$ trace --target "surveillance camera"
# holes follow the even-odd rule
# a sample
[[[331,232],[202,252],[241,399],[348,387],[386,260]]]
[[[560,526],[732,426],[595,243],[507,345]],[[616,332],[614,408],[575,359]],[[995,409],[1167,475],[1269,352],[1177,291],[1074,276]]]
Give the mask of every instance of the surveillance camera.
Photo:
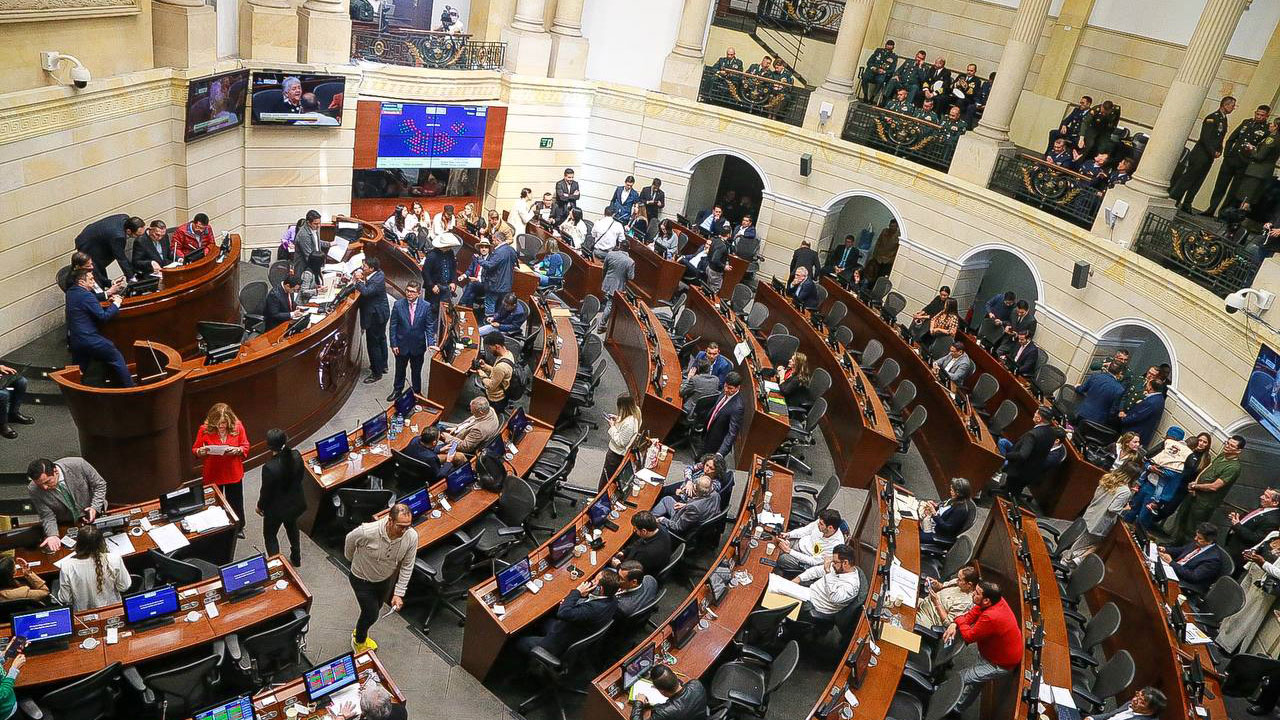
[[[61,63],[66,62],[72,66],[69,75],[72,83],[76,88],[81,89],[86,88],[91,78],[90,72],[81,61],[73,56],[55,51],[42,51],[40,55],[41,67],[46,73],[56,73]]]
[[[90,71],[82,65],[77,65],[70,70],[70,77],[72,82],[76,88],[82,89],[87,86],[91,78]]]
[[[1241,309],[1245,308],[1247,301],[1246,292],[1242,290],[1230,294],[1225,299],[1225,311],[1230,314],[1234,314]]]
[[[1228,295],[1225,299],[1225,309],[1227,313],[1234,313],[1243,309],[1247,309],[1249,298],[1253,297],[1259,311],[1264,311],[1270,309],[1275,299],[1275,294],[1269,291],[1250,288],[1244,288]]]

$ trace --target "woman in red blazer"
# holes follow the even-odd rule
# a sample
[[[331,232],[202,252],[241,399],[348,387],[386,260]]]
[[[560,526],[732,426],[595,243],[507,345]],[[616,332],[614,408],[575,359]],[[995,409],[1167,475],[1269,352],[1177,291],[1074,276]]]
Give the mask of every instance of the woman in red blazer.
[[[226,403],[217,403],[211,407],[203,424],[199,428],[191,451],[203,462],[203,482],[207,485],[219,485],[238,518],[239,537],[243,538],[244,512],[242,481],[244,474],[243,460],[247,457],[250,445],[243,425]],[[211,446],[224,446],[231,448],[220,454],[215,452]]]

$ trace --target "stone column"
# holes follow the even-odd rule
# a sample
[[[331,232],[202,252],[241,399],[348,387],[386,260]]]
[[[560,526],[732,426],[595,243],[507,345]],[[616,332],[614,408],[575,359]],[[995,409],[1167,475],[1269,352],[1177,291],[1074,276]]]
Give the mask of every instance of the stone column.
[[[582,36],[581,23],[584,0],[558,0],[556,7],[551,30],[552,36],[552,49],[550,63],[550,73],[552,77],[577,80],[584,79],[588,50],[588,41]]]
[[[696,99],[704,65],[704,41],[712,0],[687,0],[683,9],[675,45],[665,62],[660,87],[662,92],[692,99]]]
[[[241,3],[239,17],[239,45],[241,58],[262,61],[296,62],[298,58],[298,14],[287,0],[245,0]]]
[[[1036,94],[1051,98],[1057,98],[1061,91],[1080,41],[1081,33],[1092,11],[1096,0],[1065,0],[1051,28],[1049,45],[1033,90]]]
[[[834,47],[831,63],[826,80],[811,95],[805,117],[805,128],[822,128],[831,133],[838,135],[842,128],[849,105],[858,92],[856,75],[875,0],[846,0]],[[832,104],[831,116],[825,123],[821,122],[820,112],[823,102]]]
[[[1208,0],[1158,115],[1140,164],[1131,182],[1109,191],[1104,202],[1113,209],[1118,201],[1128,204],[1125,214],[1111,229],[1106,225],[1105,213],[1099,212],[1093,231],[1109,237],[1128,248],[1133,245],[1148,210],[1166,208],[1172,213],[1173,202],[1168,196],[1169,180],[1190,134],[1199,120],[1210,85],[1214,80],[1224,54],[1241,16],[1251,0]]]
[[[209,65],[217,61],[217,27],[215,10],[200,0],[155,0],[152,5],[152,22],[154,61],[156,65],[183,68]]]
[[[516,74],[544,77],[548,74],[553,42],[545,27],[546,0],[518,0],[511,26],[504,29],[501,36],[503,42],[507,43],[505,64],[509,71]]]
[[[1009,139],[1009,130],[1013,115],[1027,79],[1029,69],[1048,14],[1051,0],[1022,0],[1016,13],[997,68],[997,77],[991,90],[981,121],[975,130],[961,135],[951,166],[951,174],[985,187],[990,179],[998,156],[1002,153],[1011,152],[1014,146]]]
[[[323,63],[346,64],[351,60],[351,24],[348,4],[339,0],[307,0],[298,10],[297,60],[302,63]]]

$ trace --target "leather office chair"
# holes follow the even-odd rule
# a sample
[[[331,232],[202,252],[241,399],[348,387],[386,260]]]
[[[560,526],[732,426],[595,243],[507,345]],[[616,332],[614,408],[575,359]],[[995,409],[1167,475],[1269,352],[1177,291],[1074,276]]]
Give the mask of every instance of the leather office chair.
[[[270,288],[266,282],[256,281],[245,285],[239,292],[239,300],[243,315],[243,326],[247,332],[259,332],[263,330],[265,321],[264,317],[265,303]]]
[[[739,283],[733,289],[731,294],[730,305],[735,314],[740,315],[744,314],[753,299],[754,294],[749,286]]]
[[[121,662],[115,662],[91,675],[46,693],[37,700],[26,697],[19,700],[19,707],[25,715],[33,720],[48,718],[52,720],[104,720],[115,717],[117,703],[121,694],[120,685],[123,667]]]
[[[558,657],[543,647],[536,647],[530,656],[529,670],[536,680],[541,681],[542,689],[519,704],[518,712],[523,714],[532,708],[548,703],[552,704],[562,720],[567,720],[562,693],[566,691],[586,696],[588,683],[579,677],[582,669],[594,666],[591,661],[596,648],[610,632],[614,622],[610,620],[592,634],[573,643]]]
[[[165,554],[156,549],[151,549],[147,551],[147,559],[154,567],[156,571],[156,576],[159,581],[181,586],[195,583],[218,576],[218,567],[209,562],[197,559],[180,560]]]
[[[904,413],[908,405],[913,402],[917,395],[916,385],[910,380],[904,380],[899,383],[892,396],[887,411],[888,418],[892,426],[900,426],[905,420]]]
[[[788,524],[790,528],[802,527],[814,521],[821,512],[829,507],[838,493],[840,488],[839,478],[834,475],[830,475],[820,488],[794,483]]]
[[[761,718],[766,715],[771,694],[789,678],[797,666],[799,657],[799,644],[792,639],[775,658],[755,648],[744,648],[741,657],[722,666],[716,672],[711,683],[710,696],[730,708],[730,713],[739,708]]]
[[[187,717],[216,701],[220,697],[223,683],[221,668],[226,652],[226,646],[224,640],[215,640],[209,653],[144,670],[132,665],[124,668],[123,675],[126,683],[139,698],[145,714],[152,717],[164,718],[170,713],[175,717]]]
[[[1118,606],[1113,602],[1108,602],[1095,613],[1083,627],[1067,626],[1069,650],[1072,665],[1083,667],[1097,667],[1099,661],[1093,654],[1098,647],[1118,631],[1122,617]]]
[[[504,481],[501,493],[494,508],[456,535],[465,544],[475,535],[483,536],[475,547],[478,554],[489,558],[502,556],[507,550],[523,541],[533,541],[528,523],[536,508],[536,498],[533,489],[521,478],[508,475]]]
[[[395,494],[392,490],[382,489],[340,488],[334,495],[332,502],[335,507],[335,514],[340,531],[344,535],[362,524],[371,520],[377,513],[389,508],[395,503]]]
[[[990,432],[993,437],[1000,437],[1011,423],[1015,421],[1018,415],[1018,408],[1012,399],[1005,399],[1001,403],[991,417],[987,424]]]
[[[827,311],[823,320],[823,324],[829,328],[838,327],[848,313],[848,305],[843,301],[837,300]]]
[[[468,589],[468,580],[478,557],[476,548],[487,533],[482,531],[470,537],[455,536],[459,541],[454,545],[439,543],[429,548],[414,561],[413,578],[427,584],[431,597],[428,611],[421,628],[424,635],[429,633],[431,622],[439,609],[443,608],[457,617],[459,627],[465,623],[465,612],[452,602],[464,596]]]
[[[403,495],[417,490],[436,481],[431,469],[424,463],[397,450],[391,449],[392,460],[390,469],[381,473],[385,482],[389,479],[391,485],[399,494]]]
[[[1239,583],[1232,578],[1229,572],[1225,572],[1217,579],[1199,602],[1195,604],[1196,610],[1202,613],[1197,619],[1208,635],[1215,636],[1222,622],[1239,611],[1244,605],[1244,591]]]
[[[1114,654],[1093,673],[1087,669],[1072,667],[1072,695],[1081,711],[1088,710],[1091,714],[1101,711],[1107,702],[1118,695],[1132,684],[1135,672],[1135,664],[1128,650],[1120,650]]]
[[[281,677],[290,677],[296,674],[296,667],[303,663],[310,618],[308,612],[302,609],[296,609],[283,618],[274,620],[265,626],[260,625],[245,632],[231,634],[224,638],[231,669],[236,675],[238,687],[253,691],[275,681]]]

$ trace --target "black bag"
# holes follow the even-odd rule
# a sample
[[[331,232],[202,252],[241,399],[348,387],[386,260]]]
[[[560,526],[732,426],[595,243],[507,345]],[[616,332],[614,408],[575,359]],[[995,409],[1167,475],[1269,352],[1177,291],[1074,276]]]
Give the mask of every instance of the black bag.
[[[508,362],[512,367],[512,373],[505,396],[508,403],[514,403],[523,399],[527,393],[532,381],[531,373],[528,368],[511,360],[503,358],[496,362]]]

